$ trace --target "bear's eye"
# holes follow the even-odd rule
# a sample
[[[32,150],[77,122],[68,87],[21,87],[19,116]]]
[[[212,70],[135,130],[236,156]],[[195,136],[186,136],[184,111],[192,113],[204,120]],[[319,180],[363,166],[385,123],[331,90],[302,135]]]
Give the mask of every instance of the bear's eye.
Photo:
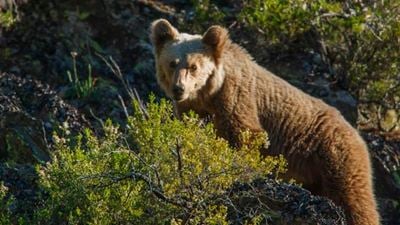
[[[173,60],[175,61],[171,61],[169,65],[171,67],[169,68],[175,69],[176,68],[178,64],[177,60]]]
[[[195,65],[191,65],[190,68],[191,71],[194,72],[197,70],[197,66]]]

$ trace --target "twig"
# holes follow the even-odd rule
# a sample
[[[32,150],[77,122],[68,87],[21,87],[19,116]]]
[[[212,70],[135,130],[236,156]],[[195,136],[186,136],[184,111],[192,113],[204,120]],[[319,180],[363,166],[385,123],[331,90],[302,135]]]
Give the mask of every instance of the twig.
[[[95,115],[92,110],[92,108],[89,108],[89,111],[92,117],[96,119],[104,129],[105,126],[103,120]]]
[[[119,93],[118,96],[118,97],[120,101],[122,107],[125,115],[128,120],[129,116],[126,105],[125,104],[123,99]]]
[[[43,137],[45,144],[48,150],[49,148],[50,150],[50,146],[47,140],[47,134],[45,128],[44,122],[42,120],[41,125],[42,125]]]
[[[178,168],[179,174],[182,181],[183,181],[183,177],[182,170],[183,166],[181,154],[181,146],[179,142],[179,140],[177,137],[176,142],[176,150],[177,154]]]
[[[107,187],[113,185],[118,182],[128,179],[132,179],[144,181],[147,185],[152,193],[158,198],[163,201],[171,204],[177,206],[184,208],[189,208],[188,205],[184,204],[184,202],[182,202],[172,199],[168,197],[163,193],[162,189],[153,183],[149,177],[140,173],[135,172],[131,172],[123,176],[118,177],[114,177],[110,175],[105,174],[101,174],[89,176],[81,177],[81,179],[103,178],[107,178],[112,180],[108,183],[103,185],[99,185],[95,186],[98,188],[102,188]]]
[[[143,115],[147,118],[149,117],[146,108],[142,102],[140,97],[135,88],[130,88],[128,83],[124,78],[124,76],[121,71],[119,66],[111,56],[107,57],[109,58],[108,61],[105,57],[98,53],[95,54],[102,59],[110,69],[113,73],[121,82],[125,90],[131,99],[138,102],[139,104],[140,109]]]
[[[145,106],[141,100],[141,99],[136,89],[136,88],[133,89],[135,97],[135,98],[139,104],[139,106],[142,112],[146,118],[149,118],[149,116]]]
[[[374,36],[380,41],[384,41],[383,40],[378,34],[376,34],[372,27],[368,24],[366,22],[366,26],[370,31],[373,35]]]

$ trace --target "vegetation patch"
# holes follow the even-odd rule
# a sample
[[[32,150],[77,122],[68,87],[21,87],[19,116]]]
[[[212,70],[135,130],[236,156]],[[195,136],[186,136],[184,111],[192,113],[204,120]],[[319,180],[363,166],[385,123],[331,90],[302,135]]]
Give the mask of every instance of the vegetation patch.
[[[218,138],[212,125],[203,123],[192,112],[181,121],[173,117],[171,104],[163,99],[158,105],[152,96],[146,110],[140,107],[139,101],[134,102],[134,113],[128,120],[126,129],[122,129],[108,121],[104,124],[104,135],[98,138],[88,129],[78,136],[69,138],[55,136],[56,146],[51,163],[37,168],[40,175],[40,185],[46,194],[42,196],[41,206],[36,211],[31,222],[35,223],[58,224],[66,222],[70,224],[163,224],[167,223],[214,224],[227,224],[228,208],[233,204],[228,190],[236,183],[249,183],[258,178],[269,176],[275,179],[285,171],[286,164],[283,157],[261,157],[258,149],[268,144],[265,132],[255,136],[246,131],[242,135],[243,146],[233,149],[225,140]],[[250,215],[247,219],[257,218],[258,221],[262,215]],[[267,219],[272,212],[264,211]]]
[[[400,45],[400,6],[399,1],[334,1],[320,0],[316,1],[302,0],[283,1],[279,0],[250,0],[248,1],[240,1],[242,8],[236,16],[236,21],[242,21],[246,28],[250,28],[253,32],[261,34],[269,46],[279,46],[279,51],[288,50],[300,52],[306,52],[312,49],[320,54],[323,62],[334,79],[344,87],[348,89],[359,99],[364,102],[381,102],[382,98],[388,106],[394,107],[399,104],[400,86]],[[220,23],[225,14],[223,10],[217,6],[216,1],[196,1],[194,4],[196,20],[200,24]]]
[[[13,14],[13,10],[9,10],[1,11],[1,8],[0,11],[0,27],[5,27],[7,29],[11,28],[17,21],[17,19],[14,13]]]

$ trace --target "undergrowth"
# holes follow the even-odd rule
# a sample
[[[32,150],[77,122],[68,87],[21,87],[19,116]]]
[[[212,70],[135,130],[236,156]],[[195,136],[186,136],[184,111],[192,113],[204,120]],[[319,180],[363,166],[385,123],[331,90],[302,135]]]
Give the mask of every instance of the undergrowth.
[[[71,86],[71,91],[68,95],[74,96],[78,98],[83,98],[87,97],[94,91],[95,87],[95,81],[92,76],[92,67],[89,63],[88,66],[88,74],[86,79],[81,79],[77,71],[76,58],[77,54],[76,52],[72,52],[71,54],[73,62],[73,68],[72,72],[68,70],[67,72],[68,80]]]
[[[143,224],[227,224],[229,220],[227,216],[229,209],[235,206],[235,200],[230,197],[229,191],[235,183],[250,183],[254,180],[268,176],[277,179],[279,174],[285,172],[286,163],[282,157],[262,157],[258,150],[268,144],[267,135],[263,133],[255,135],[244,131],[241,136],[242,144],[240,148],[234,149],[223,139],[217,137],[213,125],[202,123],[194,113],[187,114],[182,121],[173,117],[172,105],[164,99],[157,104],[154,97],[151,97],[146,109],[134,100],[134,114],[129,117],[125,130],[109,121],[104,124],[104,136],[96,137],[91,130],[87,129],[77,137],[54,136],[56,144],[52,160],[46,165],[37,167],[40,178],[39,185],[44,193],[38,202],[38,208],[31,219],[24,218],[23,224]],[[243,222],[264,221],[259,218],[267,219],[272,214],[267,207],[264,216],[249,214]]]
[[[271,45],[286,46],[278,49],[287,50],[288,45],[291,51],[300,52],[307,52],[310,48],[321,55],[323,63],[329,68],[329,72],[343,87],[348,89],[362,102],[373,102],[382,103],[382,99],[389,107],[393,107],[400,103],[400,50],[400,1],[373,1],[363,0],[359,1],[297,0],[282,1],[278,0],[250,0],[240,1],[241,7],[240,12],[234,17],[243,24],[245,29],[249,29],[256,35],[263,37],[267,42],[266,50]],[[215,9],[218,1],[193,1],[195,11],[197,16],[194,21],[199,24],[221,23],[225,15],[212,12],[221,12],[220,8]]]

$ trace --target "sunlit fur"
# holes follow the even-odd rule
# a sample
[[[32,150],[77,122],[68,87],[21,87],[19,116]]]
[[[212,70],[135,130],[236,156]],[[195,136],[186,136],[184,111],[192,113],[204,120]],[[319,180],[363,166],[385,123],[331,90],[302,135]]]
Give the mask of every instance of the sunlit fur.
[[[179,83],[183,84],[185,88],[182,101],[198,99],[202,92],[207,93],[211,93],[218,89],[220,84],[222,84],[222,74],[220,73],[216,76],[219,70],[215,64],[209,49],[204,48],[202,41],[202,37],[199,35],[191,35],[183,33],[180,33],[171,41],[162,46],[163,50],[159,54],[156,59],[157,71],[157,79],[159,84],[163,90],[170,98],[174,99],[173,86]],[[218,87],[209,89],[210,85],[216,77],[220,80]],[[171,68],[170,64],[174,61],[178,63],[175,68]],[[194,64],[197,68],[196,71],[191,71],[191,68]]]
[[[373,191],[371,165],[366,145],[355,129],[345,120],[339,112],[322,101],[306,94],[258,65],[244,49],[230,41],[224,28],[216,26],[211,27],[203,36],[181,34],[165,20],[158,20],[152,23],[151,36],[155,49],[156,68],[158,81],[163,90],[173,99],[171,88],[177,78],[177,73],[169,68],[170,60],[181,59],[180,69],[191,63],[198,63],[198,74],[187,78],[184,82],[187,87],[187,97],[180,101],[174,101],[178,115],[191,109],[202,115],[212,115],[214,124],[219,135],[234,145],[238,144],[238,134],[246,128],[255,132],[268,131],[271,145],[262,152],[267,155],[283,154],[288,162],[288,177],[294,178],[315,194],[327,196],[344,208],[349,225],[379,225],[379,216],[377,212]],[[157,32],[161,30],[169,32]]]

